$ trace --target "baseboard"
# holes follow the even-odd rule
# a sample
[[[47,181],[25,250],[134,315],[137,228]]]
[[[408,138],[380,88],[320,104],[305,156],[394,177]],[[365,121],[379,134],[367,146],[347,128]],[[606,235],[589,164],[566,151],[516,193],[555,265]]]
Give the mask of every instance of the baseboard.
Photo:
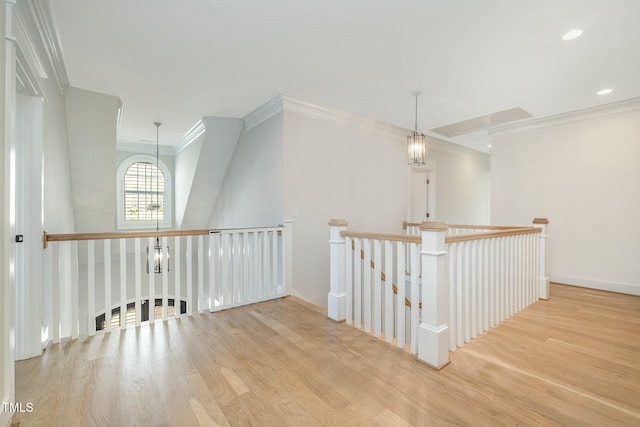
[[[549,279],[551,282],[582,287],[620,293],[640,296],[640,285],[627,284],[623,283],[607,282],[581,278],[562,276],[549,275]]]

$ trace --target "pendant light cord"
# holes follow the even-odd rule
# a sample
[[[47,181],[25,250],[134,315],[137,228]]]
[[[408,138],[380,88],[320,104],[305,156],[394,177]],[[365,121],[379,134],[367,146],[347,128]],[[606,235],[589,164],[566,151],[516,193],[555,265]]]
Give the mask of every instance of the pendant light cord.
[[[418,95],[415,95],[415,132],[417,132],[418,127],[417,129],[418,119],[417,121],[418,113]]]
[[[156,231],[159,232],[159,206],[160,208],[159,201],[159,178],[157,174],[156,179],[156,206],[155,204],[156,212]],[[156,175],[159,171],[159,126],[162,124],[159,122],[153,122],[156,127],[156,168],[157,166]],[[156,238],[159,240],[159,237]]]

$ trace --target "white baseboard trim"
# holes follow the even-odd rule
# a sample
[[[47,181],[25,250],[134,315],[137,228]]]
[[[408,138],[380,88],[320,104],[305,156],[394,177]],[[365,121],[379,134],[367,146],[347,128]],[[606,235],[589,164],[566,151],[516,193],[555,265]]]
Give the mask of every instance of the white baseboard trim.
[[[580,278],[563,276],[549,275],[550,282],[576,286],[607,291],[640,296],[640,284],[636,285],[632,284],[609,282]]]

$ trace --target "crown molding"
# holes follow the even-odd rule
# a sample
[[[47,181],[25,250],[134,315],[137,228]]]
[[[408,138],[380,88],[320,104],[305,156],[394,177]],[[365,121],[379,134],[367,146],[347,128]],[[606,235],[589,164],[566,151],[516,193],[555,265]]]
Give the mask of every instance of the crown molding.
[[[249,130],[272,117],[283,111],[283,102],[282,95],[277,95],[269,100],[265,103],[246,115],[243,119],[245,128],[245,130]]]
[[[56,29],[48,0],[26,0],[36,25],[41,40],[46,52],[48,58],[52,66],[53,73],[61,94],[64,94],[64,87],[68,85],[69,81],[61,46],[59,36]]]
[[[488,130],[490,137],[500,136],[537,129],[583,120],[591,119],[608,115],[617,114],[640,109],[640,97],[635,97],[627,99],[568,112],[540,118],[527,119],[508,125],[493,127]]]
[[[174,155],[181,152],[195,140],[200,136],[206,131],[206,127],[202,119],[196,122],[185,134],[178,143],[174,146],[173,153]]]
[[[363,125],[387,132],[393,135],[404,137],[411,131],[396,125],[395,125],[357,113],[351,112],[334,107],[317,103],[312,101],[294,97],[285,94],[281,95],[283,102],[283,111],[293,112],[313,118],[324,119],[333,119],[346,120],[359,123]]]
[[[292,112],[314,118],[323,119],[329,119],[354,122],[387,132],[394,136],[404,138],[412,131],[407,129],[359,114],[288,95],[281,94],[272,98],[264,104],[251,112],[243,119],[245,123],[245,131],[252,128],[283,111]],[[488,160],[488,154],[429,135],[427,135],[427,149],[459,155],[470,156],[482,160]]]
[[[24,45],[23,55],[34,65],[30,67],[37,73],[38,77],[44,79],[48,78],[46,69],[34,42],[32,35],[27,26],[23,14],[18,6],[13,9],[18,27],[24,37],[18,37],[19,45]]]

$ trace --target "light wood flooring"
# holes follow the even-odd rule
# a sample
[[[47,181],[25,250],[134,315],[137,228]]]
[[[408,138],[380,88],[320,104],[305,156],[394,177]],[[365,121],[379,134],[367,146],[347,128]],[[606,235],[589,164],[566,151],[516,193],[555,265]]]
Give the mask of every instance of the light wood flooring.
[[[13,425],[187,426],[266,425],[270,426],[337,425],[429,426],[434,425],[505,426],[526,425],[601,426],[640,426],[640,298],[553,284],[550,302],[541,300],[451,355],[451,365],[438,372],[416,361],[414,357],[346,325],[329,321],[323,313],[292,297],[212,314],[208,313],[50,346],[43,356],[16,364],[17,401],[33,403],[34,412],[15,415]]]

